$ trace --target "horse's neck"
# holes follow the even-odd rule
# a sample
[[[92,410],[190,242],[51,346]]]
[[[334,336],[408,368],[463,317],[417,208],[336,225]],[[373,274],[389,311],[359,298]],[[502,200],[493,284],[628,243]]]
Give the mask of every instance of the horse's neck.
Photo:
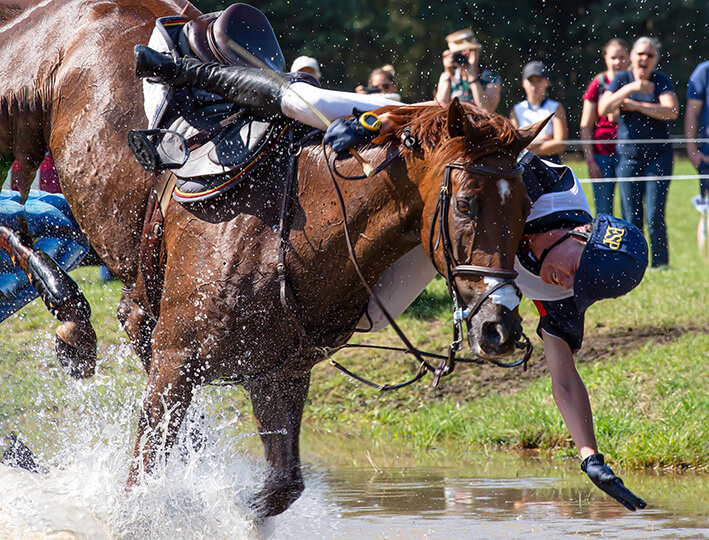
[[[421,222],[422,202],[417,185],[409,176],[407,165],[403,159],[396,159],[383,171],[369,178],[358,180],[336,179],[344,200],[351,242],[354,246],[358,261],[367,276],[377,277],[389,266],[421,242]],[[301,202],[306,213],[306,222],[316,223],[308,234],[317,236],[317,246],[342,260],[345,255],[342,209],[337,201],[331,178],[324,171],[317,175],[312,175],[301,187]],[[395,148],[388,145],[361,152],[364,159],[372,165],[377,167]],[[362,167],[353,159],[338,163],[338,171],[344,176],[362,175]],[[324,265],[331,264],[321,258],[315,258]]]

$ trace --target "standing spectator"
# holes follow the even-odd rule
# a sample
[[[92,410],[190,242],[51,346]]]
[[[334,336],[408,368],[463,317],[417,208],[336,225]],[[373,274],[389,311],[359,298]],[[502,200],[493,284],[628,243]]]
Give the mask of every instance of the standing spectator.
[[[321,80],[321,73],[318,61],[314,58],[307,56],[301,56],[295,59],[291,67],[291,72],[303,72],[314,76],[319,83]]]
[[[475,38],[471,29],[465,29],[453,33],[447,36],[448,49],[443,52],[442,59],[444,70],[440,77],[435,95],[436,100],[443,104],[447,104],[456,96],[460,101],[476,104],[489,112],[494,112],[500,102],[501,92],[501,79],[498,74],[481,68],[479,63],[482,46]]]
[[[704,62],[698,65],[690,77],[686,96],[687,100],[684,123],[684,131],[686,139],[705,138],[709,137],[709,93],[707,89],[709,85],[709,62]],[[709,222],[707,214],[709,214],[709,178],[700,178],[700,193],[691,200],[701,215],[697,232],[698,246],[701,252],[707,243],[707,237],[709,233]],[[693,165],[701,176],[709,175],[709,143],[703,141],[699,147],[695,141],[687,142],[687,153]]]
[[[678,100],[669,77],[654,70],[658,60],[659,42],[652,37],[641,37],[635,41],[630,55],[631,69],[618,73],[600,99],[599,106],[599,115],[620,112],[618,140],[667,140],[669,136],[668,121],[678,119]],[[645,201],[648,227],[652,254],[651,263],[652,268],[665,268],[670,264],[665,215],[666,203],[670,181],[665,180],[649,181],[629,181],[620,183],[620,189],[623,217],[642,230],[643,224],[643,197]],[[618,163],[616,173],[618,178],[645,177],[668,177],[672,175],[673,163],[672,145],[668,142],[654,143],[617,143]]]
[[[686,96],[687,100],[684,123],[684,130],[686,139],[709,138],[709,60],[698,65],[690,77]],[[709,142],[702,142],[699,147],[696,142],[687,142],[687,153],[693,165],[701,175],[709,175]],[[702,178],[700,182],[700,194],[705,203],[709,204],[709,178]]]
[[[524,66],[522,74],[522,85],[526,95],[526,100],[515,105],[510,113],[510,118],[519,127],[525,127],[546,118],[550,115],[554,115],[551,121],[543,129],[527,149],[540,157],[557,164],[561,164],[561,155],[565,149],[568,132],[565,109],[560,103],[547,97],[546,92],[549,85],[548,70],[541,61],[531,61]]]
[[[392,65],[387,64],[373,70],[369,77],[367,87],[360,85],[355,88],[355,93],[366,94],[373,94],[371,93],[381,94],[381,97],[397,101],[402,101],[395,80],[395,71]]]
[[[626,69],[629,59],[629,46],[624,40],[617,38],[609,40],[603,48],[603,56],[607,69],[593,79],[583,97],[583,107],[580,128],[581,139],[586,141],[595,140],[615,140],[617,136],[617,115],[608,115],[598,116],[598,102],[605,90],[618,72]],[[607,178],[615,178],[617,161],[615,149],[615,144],[601,144],[597,143],[592,146],[584,143],[583,150],[588,167],[589,177],[594,179]],[[593,183],[596,214],[604,213],[613,214],[614,191],[616,183],[611,181]]]

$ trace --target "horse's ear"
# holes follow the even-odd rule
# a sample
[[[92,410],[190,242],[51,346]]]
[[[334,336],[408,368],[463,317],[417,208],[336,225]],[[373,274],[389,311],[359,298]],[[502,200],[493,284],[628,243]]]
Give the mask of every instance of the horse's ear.
[[[447,122],[446,127],[451,138],[464,136],[467,134],[469,126],[464,108],[460,103],[457,97],[450,102],[448,107]]]
[[[536,123],[517,130],[518,138],[511,146],[514,153],[517,154],[529,145],[536,137],[551,119],[554,115],[552,114],[546,118]]]

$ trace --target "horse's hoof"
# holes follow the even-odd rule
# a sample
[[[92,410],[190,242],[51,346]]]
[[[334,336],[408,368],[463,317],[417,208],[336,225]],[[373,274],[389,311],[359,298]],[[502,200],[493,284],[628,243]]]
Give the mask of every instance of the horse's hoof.
[[[294,483],[276,488],[265,488],[254,497],[250,503],[250,506],[256,514],[257,519],[262,519],[278,515],[287,510],[300,496],[304,490],[304,485],[302,480]]]
[[[10,444],[4,452],[2,456],[2,461],[3,463],[12,467],[21,468],[31,472],[40,472],[33,453],[25,444],[20,441],[13,432],[10,436]]]
[[[61,366],[72,378],[81,379],[92,377],[95,373],[97,353],[97,345],[96,334],[91,326],[81,329],[72,321],[66,321],[56,329],[55,352]]]

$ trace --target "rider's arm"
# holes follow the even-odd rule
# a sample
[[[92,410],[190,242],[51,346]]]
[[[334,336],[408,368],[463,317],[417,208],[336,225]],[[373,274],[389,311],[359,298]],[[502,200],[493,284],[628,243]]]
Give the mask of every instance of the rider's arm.
[[[578,449],[582,459],[598,452],[593,424],[592,412],[586,388],[576,369],[573,354],[569,346],[565,341],[542,330],[546,361],[552,378],[552,391],[555,402],[563,418],[568,430]]]
[[[295,82],[288,87],[281,100],[281,111],[288,117],[315,128],[323,130],[327,129],[327,124],[320,115],[321,114],[330,122],[338,118],[352,114],[353,107],[362,112],[370,111],[387,105],[402,106],[401,102],[386,99],[373,94],[360,94],[322,89],[304,82]]]

